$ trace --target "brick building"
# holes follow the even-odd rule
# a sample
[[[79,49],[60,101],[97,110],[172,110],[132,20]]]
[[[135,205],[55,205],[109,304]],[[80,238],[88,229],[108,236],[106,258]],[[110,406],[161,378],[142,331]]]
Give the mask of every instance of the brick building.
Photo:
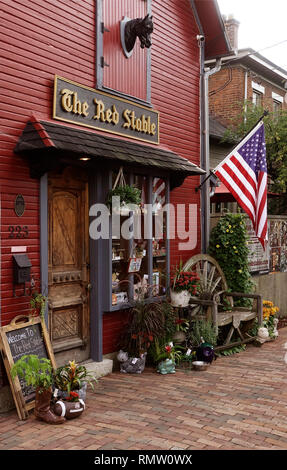
[[[248,100],[256,105],[260,105],[271,112],[275,112],[281,109],[287,109],[287,101],[285,98],[287,90],[287,71],[281,68],[250,48],[238,50],[238,29],[239,23],[233,18],[225,19],[225,25],[230,42],[234,53],[227,56],[222,59],[222,63],[221,70],[210,77],[209,86],[209,107],[210,115],[215,118],[223,125],[227,126],[232,119],[236,118],[241,111],[244,101]],[[206,66],[212,66],[212,61],[206,61]]]
[[[243,111],[245,102],[249,102],[275,113],[287,109],[287,71],[273,63],[257,52],[250,48],[238,50],[238,42],[239,22],[231,16],[223,19],[233,52],[229,55],[222,58],[220,71],[210,76],[209,81],[209,104],[210,126],[210,167],[213,168],[222,161],[234,146],[235,143],[221,142],[225,130]],[[212,205],[212,212],[220,211],[229,202],[234,205],[234,199],[222,186],[215,189],[215,196],[211,199]],[[216,62],[207,60],[205,65],[212,68]]]
[[[216,0],[170,0],[163,2],[156,0],[91,0],[68,2],[61,0],[16,0],[12,2],[5,0],[2,5],[1,42],[1,98],[2,102],[0,150],[1,216],[1,303],[0,326],[6,325],[19,314],[29,314],[30,295],[34,285],[49,297],[46,319],[53,348],[59,364],[68,359],[102,361],[104,356],[117,350],[119,336],[124,327],[126,315],[135,298],[136,273],[144,281],[155,287],[146,291],[147,297],[167,295],[169,269],[181,256],[183,261],[200,250],[200,195],[195,190],[202,174],[200,158],[201,101],[200,84],[204,58],[211,59],[228,53],[230,49]],[[189,234],[177,233],[173,240],[168,238],[169,214],[164,217],[164,234],[160,240],[155,238],[122,240],[120,236],[97,237],[97,204],[104,204],[121,170],[127,183],[136,185],[141,192],[141,208],[147,203],[159,207],[165,201],[183,206],[187,216],[190,205],[194,208],[190,227],[186,216],[180,220],[183,232],[189,227],[194,239],[181,251],[179,246]],[[32,268],[26,283],[17,283],[13,277],[13,265],[20,254]],[[142,45],[138,39],[130,46],[138,22],[126,23],[141,18]],[[129,261],[140,251],[141,265],[134,274]],[[150,225],[156,216],[155,208],[148,216]],[[103,225],[111,223],[109,215],[101,220]],[[1,385],[6,382],[2,367]]]
[[[233,51],[230,55],[222,58],[220,70],[209,77],[209,138],[210,168],[215,168],[231,151],[237,143],[225,141],[221,141],[227,127],[244,111],[244,103],[247,101],[275,113],[287,109],[287,71],[279,67],[251,48],[238,50],[238,35],[239,23],[233,17],[224,18],[226,29]],[[286,315],[287,297],[285,288],[287,277],[287,247],[285,234],[287,229],[287,217],[280,215],[270,215],[268,204],[268,234],[269,240],[265,251],[263,250],[254,233],[250,219],[246,217],[249,236],[249,269],[256,287],[256,292],[261,293],[265,299],[272,300],[280,309],[280,315]],[[233,196],[222,183],[218,182],[219,186],[211,188],[210,196],[210,227],[212,228],[226,209],[232,212],[237,212],[239,207]],[[269,186],[267,194],[268,203],[278,202],[280,196],[271,192]],[[214,67],[216,62],[207,60],[206,67]]]

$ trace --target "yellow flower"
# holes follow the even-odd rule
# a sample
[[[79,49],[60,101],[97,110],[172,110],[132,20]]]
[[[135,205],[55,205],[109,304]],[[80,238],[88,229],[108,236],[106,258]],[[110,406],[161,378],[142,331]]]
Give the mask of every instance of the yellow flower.
[[[229,232],[229,229],[226,229],[226,232]]]
[[[236,250],[238,248],[235,246],[233,246],[233,249]]]
[[[242,273],[242,270],[240,269],[237,271],[240,273]]]
[[[217,243],[216,248],[220,248],[220,244],[219,246]]]
[[[76,369],[77,365],[75,362],[75,360],[73,361],[69,361],[69,363],[71,370],[75,371],[74,370]]]

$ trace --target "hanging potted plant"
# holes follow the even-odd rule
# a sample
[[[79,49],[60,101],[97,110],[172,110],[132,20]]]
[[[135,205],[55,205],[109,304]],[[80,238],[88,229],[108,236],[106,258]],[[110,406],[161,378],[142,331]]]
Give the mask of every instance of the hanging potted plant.
[[[51,407],[52,389],[53,378],[51,360],[44,358],[40,358],[36,355],[24,355],[14,364],[11,370],[11,374],[14,380],[18,376],[19,378],[23,378],[27,386],[30,386],[34,388],[36,393],[35,400],[35,406],[34,413],[37,419],[42,420],[49,424],[62,424],[66,419],[62,416],[57,416],[53,411]]]
[[[187,307],[189,303],[191,296],[196,294],[198,287],[199,283],[199,279],[198,275],[194,272],[188,271],[184,271],[183,272],[181,262],[179,268],[176,268],[174,273],[171,277],[171,288],[170,290],[171,304],[176,307]]]
[[[113,210],[120,213],[122,215],[128,215],[133,209],[134,211],[134,206],[140,206],[141,202],[141,190],[133,185],[126,184],[124,176],[122,167],[121,167],[118,174],[113,187],[109,192],[107,198],[106,203],[110,210]]]
[[[43,295],[43,294],[36,291],[32,293],[30,301],[30,311],[32,316],[40,316],[42,320],[43,318],[44,320],[45,308],[46,310],[47,297]]]

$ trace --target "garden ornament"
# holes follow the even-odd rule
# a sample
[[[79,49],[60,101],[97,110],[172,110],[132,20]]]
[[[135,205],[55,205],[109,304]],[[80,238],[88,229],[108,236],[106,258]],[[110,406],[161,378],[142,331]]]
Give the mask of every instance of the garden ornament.
[[[215,359],[215,355],[214,351],[213,346],[206,343],[203,343],[197,348],[196,353],[196,357],[198,361],[202,361],[206,363],[210,363]]]
[[[35,406],[34,413],[37,419],[42,420],[47,423],[56,425],[57,424],[63,424],[66,420],[64,416],[60,416],[56,415],[50,407],[50,403],[52,394],[50,389],[42,389],[36,388]]]
[[[138,373],[138,374],[142,373],[145,367],[146,356],[147,354],[146,352],[143,354],[138,358],[130,358],[128,357],[128,353],[121,350],[120,350],[117,356],[117,358],[120,363],[120,372],[125,373]]]
[[[59,400],[55,403],[54,408],[54,413],[59,416],[64,417],[67,419],[72,419],[77,417],[82,414],[82,413],[85,409],[85,404],[83,400],[79,398],[79,401],[75,402],[68,402],[63,400]]]
[[[267,328],[265,327],[260,327],[257,334],[259,338],[263,340],[267,340],[269,337],[269,333]]]
[[[277,338],[279,335],[278,329],[277,329],[279,321],[278,318],[274,318],[274,328],[273,333],[275,338]]]
[[[167,374],[171,373],[175,373],[175,364],[172,360],[172,359],[167,358],[166,360],[162,361],[158,364],[157,372],[158,372],[164,375]]]

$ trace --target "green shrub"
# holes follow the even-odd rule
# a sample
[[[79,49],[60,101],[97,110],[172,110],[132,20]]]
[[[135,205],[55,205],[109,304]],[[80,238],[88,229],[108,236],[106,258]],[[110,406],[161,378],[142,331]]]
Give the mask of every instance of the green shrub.
[[[193,322],[192,330],[190,333],[190,341],[194,347],[198,347],[201,343],[203,338],[204,342],[205,342],[215,346],[217,342],[217,336],[215,328],[212,323],[212,321],[198,318]]]
[[[235,292],[242,292],[249,293],[253,291],[254,284],[252,281],[248,265],[248,238],[245,221],[245,215],[229,213],[220,218],[218,223],[211,232],[209,248],[209,254],[217,260],[225,275],[229,290]],[[250,306],[250,300],[245,298],[236,301],[236,305]]]

